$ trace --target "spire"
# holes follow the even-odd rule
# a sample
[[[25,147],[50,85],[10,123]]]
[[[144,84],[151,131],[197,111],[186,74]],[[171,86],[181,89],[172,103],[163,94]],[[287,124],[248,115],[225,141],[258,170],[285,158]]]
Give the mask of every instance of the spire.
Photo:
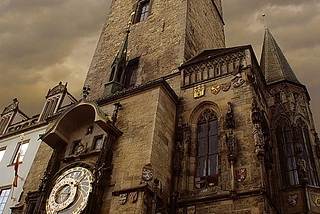
[[[104,95],[109,95],[121,90],[123,87],[123,85],[125,77],[125,73],[128,62],[127,59],[127,52],[128,40],[130,31],[130,27],[131,27],[134,14],[134,11],[131,15],[130,20],[128,23],[124,40],[121,47],[116,56],[111,66],[111,71],[109,79],[109,82],[105,84],[105,90]]]
[[[268,85],[271,84],[283,81],[287,81],[292,82],[297,84],[301,84],[295,75],[291,67],[288,62],[279,46],[271,33],[265,23],[265,31],[263,47],[261,57],[260,65],[266,81]]]

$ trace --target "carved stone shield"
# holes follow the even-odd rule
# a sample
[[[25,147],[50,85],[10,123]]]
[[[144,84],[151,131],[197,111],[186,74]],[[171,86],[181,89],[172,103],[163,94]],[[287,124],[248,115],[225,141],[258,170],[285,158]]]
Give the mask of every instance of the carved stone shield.
[[[206,187],[205,186],[206,180],[205,182],[205,177],[198,177],[196,178],[195,179],[195,186],[199,189]]]
[[[320,207],[320,196],[318,195],[312,195],[312,200],[317,207]]]
[[[120,194],[119,201],[121,205],[124,205],[127,201],[128,193],[122,193],[124,194]]]
[[[232,83],[228,82],[221,85],[221,87],[222,91],[226,92],[227,91],[230,89],[231,85],[231,84]]]
[[[130,192],[129,195],[129,199],[131,203],[133,203],[137,202],[138,198],[138,191],[134,191],[136,192]]]
[[[239,182],[243,182],[246,178],[247,174],[247,170],[246,168],[243,168],[235,170],[235,179]]]
[[[202,85],[195,86],[194,89],[194,98],[198,98],[204,96],[205,92],[205,87],[202,83]]]
[[[233,82],[233,86],[234,88],[238,88],[239,87],[245,83],[245,80],[240,77],[236,77],[238,78],[235,78]]]
[[[142,179],[146,181],[149,181],[153,179],[153,170],[149,168],[144,167],[142,171]]]
[[[221,86],[219,85],[215,87],[211,87],[211,90],[212,94],[216,95],[220,92],[221,88]]]
[[[187,214],[195,214],[196,210],[195,206],[189,206],[191,207],[187,207]]]
[[[298,195],[296,194],[292,195],[288,195],[287,197],[287,201],[289,205],[293,207],[296,206],[297,202],[298,204]]]

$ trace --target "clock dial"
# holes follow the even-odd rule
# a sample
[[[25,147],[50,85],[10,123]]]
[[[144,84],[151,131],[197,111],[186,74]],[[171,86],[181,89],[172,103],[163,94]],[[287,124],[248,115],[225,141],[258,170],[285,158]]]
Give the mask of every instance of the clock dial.
[[[92,190],[93,175],[88,169],[81,167],[76,167],[70,169],[61,174],[55,182],[51,192],[47,201],[46,208],[47,214],[79,214],[85,209],[88,199],[89,195]]]

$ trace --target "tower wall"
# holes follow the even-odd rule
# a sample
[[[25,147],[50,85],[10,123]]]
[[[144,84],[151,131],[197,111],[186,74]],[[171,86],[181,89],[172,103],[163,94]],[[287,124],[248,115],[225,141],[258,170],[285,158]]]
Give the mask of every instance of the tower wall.
[[[148,18],[145,20],[132,25],[128,44],[128,58],[133,59],[140,56],[136,84],[138,85],[175,72],[180,64],[190,57],[206,48],[213,48],[224,47],[224,40],[223,25],[219,16],[211,0],[202,1],[188,0],[177,0],[173,1],[165,0],[154,0],[149,2],[151,5]],[[96,99],[103,96],[104,84],[107,82],[110,75],[110,67],[120,47],[124,37],[127,24],[131,13],[136,10],[136,5],[137,1],[130,0],[114,1],[113,0],[109,16],[104,27],[101,35],[90,67],[84,84],[91,86],[91,93],[88,99]],[[189,34],[190,29],[193,29],[193,33]],[[213,30],[214,35],[210,34]]]

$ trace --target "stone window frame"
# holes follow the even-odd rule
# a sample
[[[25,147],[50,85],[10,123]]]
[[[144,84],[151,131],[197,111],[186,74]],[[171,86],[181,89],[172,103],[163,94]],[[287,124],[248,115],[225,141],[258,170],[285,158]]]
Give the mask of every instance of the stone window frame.
[[[317,170],[315,163],[314,155],[311,141],[309,128],[306,122],[300,118],[296,120],[297,128],[297,135],[298,139],[302,144],[302,150],[303,148],[302,154],[303,158],[306,162],[307,173],[308,183],[309,185],[318,186],[319,186],[319,180]]]
[[[92,143],[92,150],[99,150],[103,147],[104,139],[103,135],[98,135],[94,137]],[[98,139],[101,139],[101,144],[99,148],[96,148],[96,144]]]
[[[295,186],[301,184],[299,177],[298,169],[297,160],[294,149],[294,138],[291,126],[288,124],[290,124],[289,120],[283,117],[280,117],[277,121],[275,129],[275,137],[277,144],[278,156],[279,164],[281,175],[282,185],[285,187]],[[288,162],[289,160],[292,165],[292,169],[288,169]],[[293,154],[288,154],[288,148],[291,147],[291,153]],[[280,142],[280,138],[285,140]],[[290,176],[291,174],[291,178],[290,180]]]
[[[144,21],[148,19],[151,15],[151,11],[153,0],[139,0],[135,5],[135,10],[134,8],[135,14],[135,18],[134,16],[133,24],[139,23]],[[141,21],[141,17],[143,6],[146,4],[148,4],[148,9],[147,16],[143,19]]]
[[[222,135],[221,111],[219,107],[214,103],[210,101],[205,101],[201,103],[196,107],[195,107],[190,117],[190,134],[191,140],[190,145],[189,164],[188,168],[190,172],[188,176],[187,182],[188,184],[187,188],[191,191],[198,189],[195,182],[196,177],[197,165],[197,151],[198,147],[197,143],[197,125],[198,119],[203,111],[206,109],[211,109],[215,114],[217,118],[218,134],[218,173],[216,178],[217,182],[215,185],[210,186],[206,184],[205,187],[199,189],[208,188],[212,188],[215,187],[219,188],[221,185],[220,179],[221,175],[221,168],[222,158],[221,154],[222,150],[222,142],[221,133]]]

